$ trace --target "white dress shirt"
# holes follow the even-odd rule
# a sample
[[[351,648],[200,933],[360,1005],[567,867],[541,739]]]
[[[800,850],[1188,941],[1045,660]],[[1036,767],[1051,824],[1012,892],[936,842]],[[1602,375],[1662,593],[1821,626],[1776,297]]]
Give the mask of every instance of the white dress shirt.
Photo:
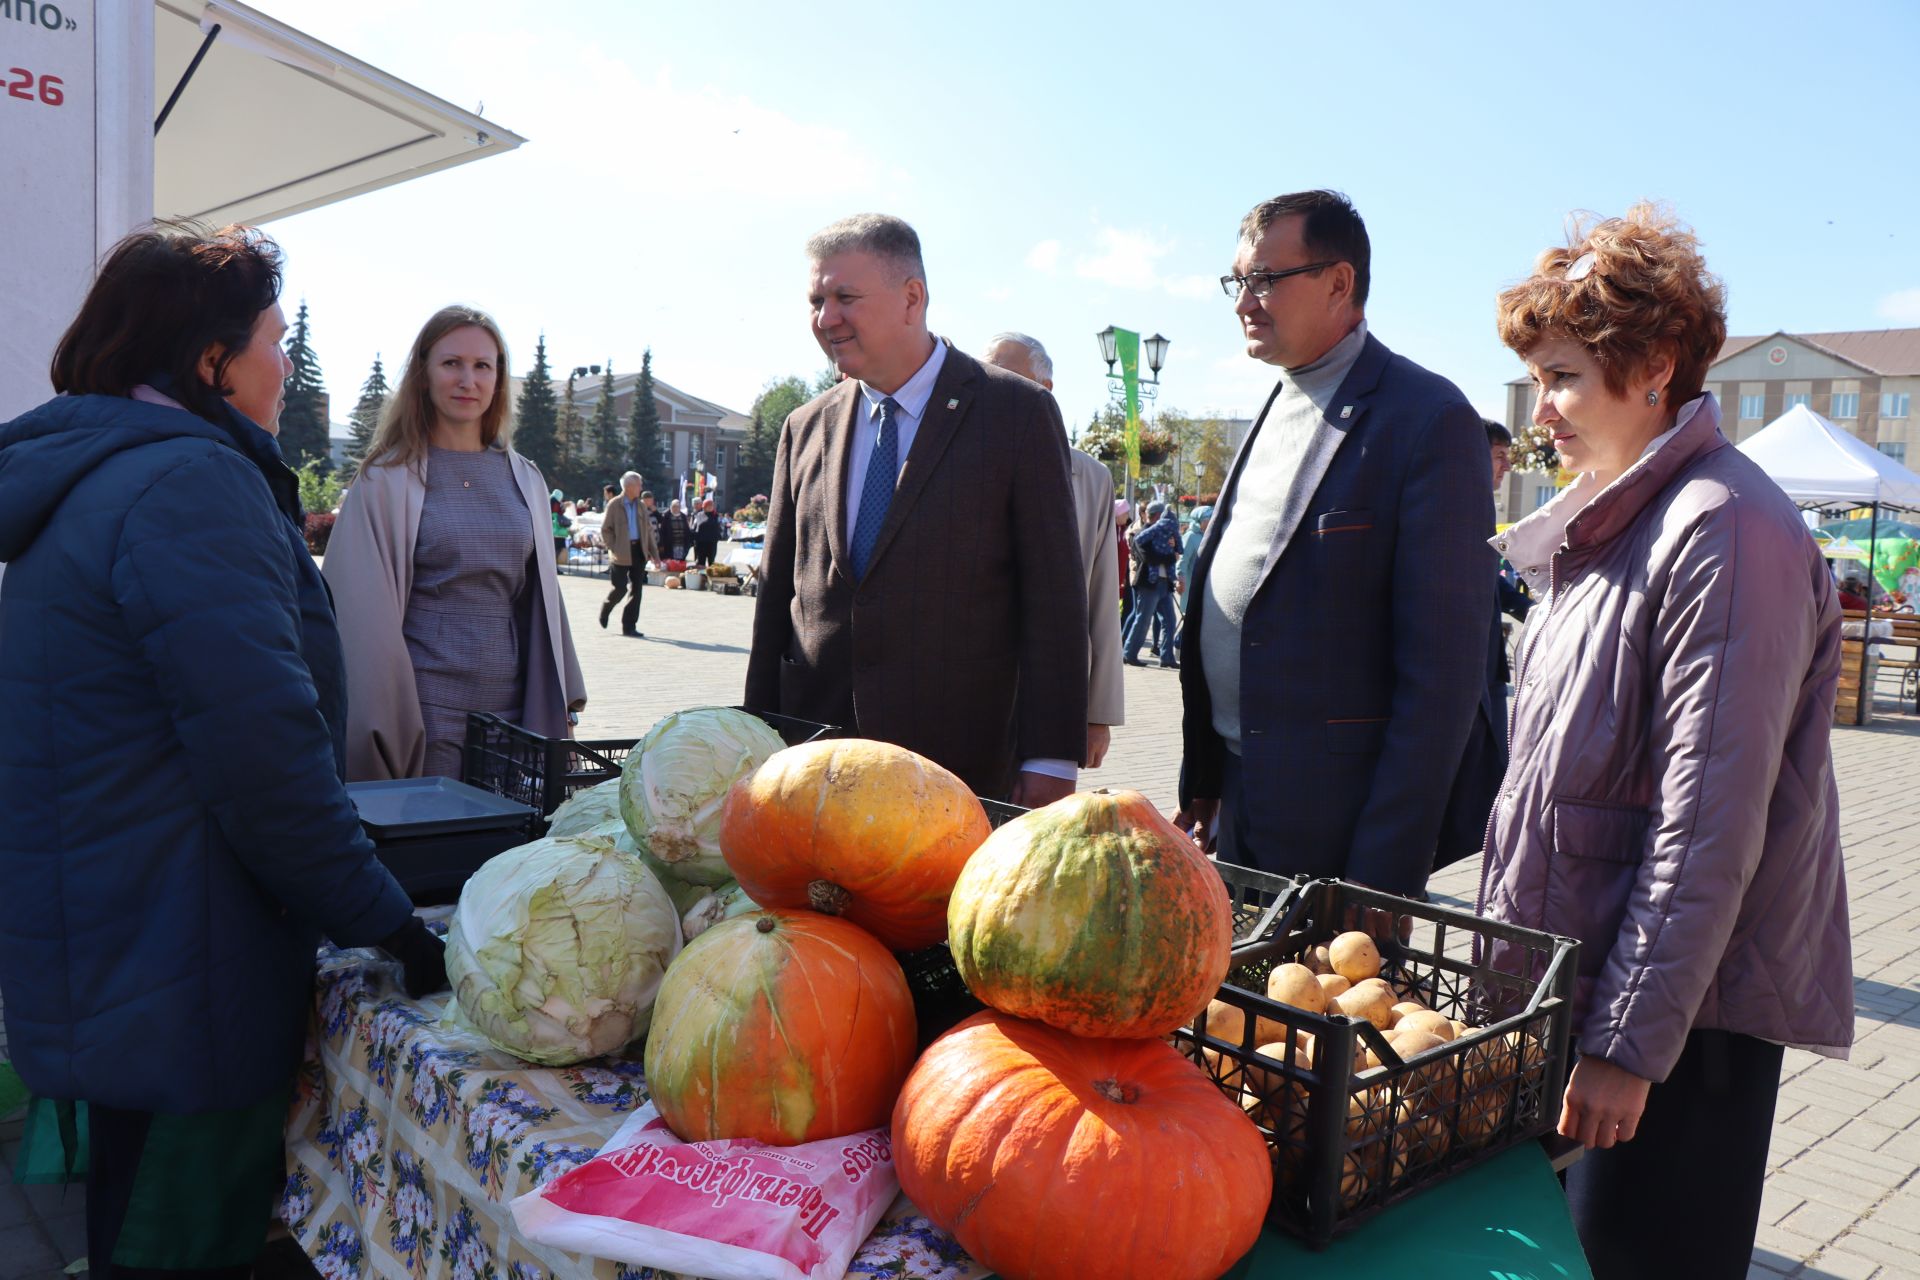
[[[852,444],[852,467],[849,479],[845,532],[847,545],[852,545],[869,465],[878,437],[881,408],[885,400],[892,398],[897,406],[894,419],[897,433],[896,467],[903,468],[946,357],[947,345],[936,337],[932,354],[917,372],[895,392],[889,394],[861,381],[860,389],[867,403],[867,412],[857,421]]]
[[[893,393],[884,392],[862,381],[859,386],[868,410],[857,420],[851,446],[852,455],[847,498],[845,537],[848,546],[853,542],[868,469],[878,438],[882,404],[890,397],[895,402],[896,466],[903,469],[947,355],[947,343],[936,336],[931,356],[911,378]],[[1077,761],[1036,758],[1022,763],[1022,770],[1077,782]]]

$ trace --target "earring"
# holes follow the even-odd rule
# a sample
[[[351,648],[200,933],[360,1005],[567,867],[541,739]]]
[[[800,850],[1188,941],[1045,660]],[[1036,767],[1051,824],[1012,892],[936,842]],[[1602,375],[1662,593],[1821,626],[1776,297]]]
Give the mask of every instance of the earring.
[[[1649,390],[1646,396],[1647,404],[1652,407],[1658,403],[1659,395],[1658,390]]]

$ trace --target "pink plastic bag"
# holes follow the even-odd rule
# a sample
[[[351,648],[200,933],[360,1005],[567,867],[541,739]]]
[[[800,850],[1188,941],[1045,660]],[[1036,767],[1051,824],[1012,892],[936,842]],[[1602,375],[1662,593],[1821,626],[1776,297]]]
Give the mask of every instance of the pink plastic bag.
[[[596,1158],[512,1202],[520,1232],[533,1242],[618,1261],[683,1272],[713,1280],[841,1280],[855,1254],[897,1194],[898,1184],[886,1128],[792,1147],[774,1147],[748,1140],[683,1143],[648,1104],[628,1119]]]

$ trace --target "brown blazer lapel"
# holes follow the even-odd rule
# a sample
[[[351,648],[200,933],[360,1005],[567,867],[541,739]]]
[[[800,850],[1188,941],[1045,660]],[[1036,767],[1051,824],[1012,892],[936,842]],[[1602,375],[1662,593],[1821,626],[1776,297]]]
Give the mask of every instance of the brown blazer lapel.
[[[828,505],[828,538],[832,563],[849,582],[854,581],[847,543],[847,516],[853,451],[859,415],[866,409],[866,401],[857,384],[851,381],[842,385],[849,394],[844,408],[823,407],[819,421],[825,437],[822,443],[832,478],[831,501]]]
[[[978,365],[968,355],[950,346],[930,395],[869,562],[869,574],[886,551],[943,456],[969,410],[973,385],[978,375]]]

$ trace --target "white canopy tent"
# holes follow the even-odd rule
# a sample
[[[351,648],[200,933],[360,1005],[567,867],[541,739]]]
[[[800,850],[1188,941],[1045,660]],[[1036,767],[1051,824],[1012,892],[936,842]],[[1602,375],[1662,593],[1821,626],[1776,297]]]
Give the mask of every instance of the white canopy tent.
[[[1810,506],[1881,506],[1920,509],[1920,476],[1806,406],[1799,404],[1738,445],[1796,502]]]
[[[516,134],[343,53],[236,0],[0,0],[8,58],[26,78],[15,85],[0,157],[0,222],[11,250],[0,261],[0,422],[45,399],[51,351],[81,302],[102,252],[154,215],[259,224],[511,149],[523,141]]]
[[[1870,582],[1876,575],[1879,521],[1882,507],[1920,509],[1920,476],[1804,405],[1797,405],[1737,446],[1803,508],[1868,507],[1873,516],[1864,555],[1857,544],[1842,538],[1823,547],[1824,554],[1861,560]],[[1846,624],[1861,627],[1859,642],[1848,640],[1859,656],[1842,658],[1857,691],[1848,723],[1865,724],[1873,697],[1873,667],[1869,664],[1866,637],[1879,634],[1874,628],[1891,627],[1870,610],[1865,622]]]
[[[156,0],[153,37],[154,111],[165,118],[154,138],[154,210],[162,216],[185,216],[213,224],[269,221],[515,148],[523,138],[233,0]]]

